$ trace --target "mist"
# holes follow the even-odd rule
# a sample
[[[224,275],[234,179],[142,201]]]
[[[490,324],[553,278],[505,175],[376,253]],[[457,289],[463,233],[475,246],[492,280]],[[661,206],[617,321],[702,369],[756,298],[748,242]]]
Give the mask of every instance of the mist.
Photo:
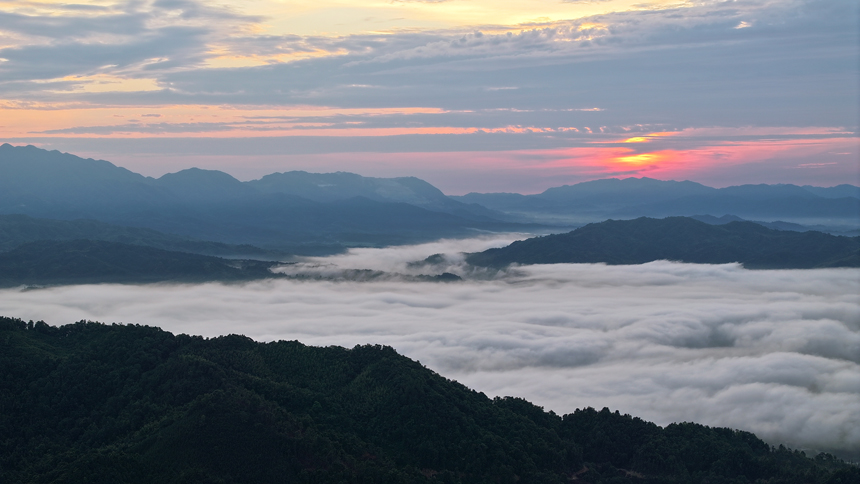
[[[506,271],[473,270],[463,263],[462,253],[507,244],[522,234],[501,234],[466,240],[381,249],[358,249],[339,256],[306,259],[277,270],[303,278],[267,280],[243,284],[157,285],[86,285],[0,291],[0,315],[64,324],[84,319],[158,326],[172,332],[215,336],[238,332],[260,341],[295,340],[311,345],[383,344],[489,396],[520,396],[561,415],[586,406],[616,409],[660,424],[687,421],[752,431],[768,442],[815,452],[824,450],[858,461],[860,453],[860,271],[853,269],[750,271],[737,264],[701,265],[661,261],[635,266],[572,264],[515,267]],[[412,276],[454,272],[465,280],[447,283],[411,281]],[[366,281],[350,280],[367,270],[379,275]],[[444,254],[428,264],[414,264],[433,254]]]

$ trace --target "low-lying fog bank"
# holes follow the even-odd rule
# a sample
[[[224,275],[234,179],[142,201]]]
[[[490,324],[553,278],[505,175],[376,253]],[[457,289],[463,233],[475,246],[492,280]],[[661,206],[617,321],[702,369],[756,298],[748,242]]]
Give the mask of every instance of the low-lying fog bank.
[[[442,374],[488,394],[520,396],[562,414],[584,406],[616,408],[663,425],[678,420],[751,430],[766,440],[798,448],[834,451],[842,457],[860,458],[860,270],[850,269],[748,271],[737,265],[694,265],[661,261],[637,266],[571,265],[529,266],[502,273],[469,273],[457,251],[476,251],[508,243],[517,236],[500,236],[464,241],[446,241],[419,246],[356,250],[347,254],[286,266],[284,270],[329,280],[271,280],[238,285],[125,286],[121,285],[74,286],[35,290],[0,290],[0,314],[63,324],[82,319],[154,325],[170,331],[212,336],[237,332],[259,340],[296,339],[311,345],[387,344]],[[466,280],[451,283],[407,282],[389,274],[435,274],[452,271]],[[350,271],[363,269],[388,274],[371,282],[348,281]],[[433,260],[436,264],[409,264],[437,253],[449,254]]]

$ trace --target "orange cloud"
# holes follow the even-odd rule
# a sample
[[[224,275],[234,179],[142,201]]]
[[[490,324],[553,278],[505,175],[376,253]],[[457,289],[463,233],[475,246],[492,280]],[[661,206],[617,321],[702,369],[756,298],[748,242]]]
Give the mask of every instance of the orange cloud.
[[[302,121],[302,117],[309,117],[345,115],[374,116],[404,114],[436,114],[446,112],[438,108],[415,107],[395,108],[340,108],[304,106],[179,105],[131,106],[94,106],[83,103],[31,103],[7,100],[0,100],[0,119],[14,121],[0,124],[0,138],[24,138],[32,136],[67,137],[139,138],[172,136],[177,137],[236,137],[344,134],[341,129],[314,133],[304,129],[294,129],[298,126],[307,127],[316,124]],[[110,127],[114,132],[105,134],[62,132],[77,127]],[[135,127],[149,123],[165,124],[164,132],[142,132]],[[194,125],[213,123],[222,125],[220,129],[205,130]],[[184,132],[180,127],[184,125],[188,127]],[[44,134],[52,130],[57,134]],[[151,114],[158,114],[157,119]]]

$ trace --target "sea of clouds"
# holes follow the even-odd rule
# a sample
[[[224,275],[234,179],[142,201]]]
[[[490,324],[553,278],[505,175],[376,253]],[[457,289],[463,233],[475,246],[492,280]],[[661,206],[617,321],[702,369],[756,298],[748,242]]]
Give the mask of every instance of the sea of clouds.
[[[661,261],[640,265],[565,264],[517,267],[506,271],[470,270],[460,253],[504,245],[519,236],[514,234],[383,249],[357,249],[341,255],[286,265],[278,270],[302,278],[260,281],[245,284],[153,285],[82,285],[33,290],[11,289],[0,291],[0,314],[61,324],[83,319],[153,325],[170,331],[211,336],[238,333],[263,341],[286,339],[316,345],[386,344],[436,371],[491,396],[517,395],[561,414],[586,406],[614,408],[660,424],[685,421],[750,430],[769,442],[812,451],[828,451],[860,461],[860,270],[848,269],[750,271],[737,264],[701,265]],[[465,280],[454,282],[415,282],[414,275],[454,272]],[[413,264],[439,252],[434,264]]]

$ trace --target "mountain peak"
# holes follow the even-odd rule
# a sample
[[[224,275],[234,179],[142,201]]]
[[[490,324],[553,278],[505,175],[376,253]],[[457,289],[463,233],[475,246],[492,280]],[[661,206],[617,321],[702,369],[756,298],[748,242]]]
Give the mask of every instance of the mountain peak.
[[[192,201],[222,201],[255,194],[256,190],[226,173],[216,170],[208,170],[197,168],[190,168],[174,173],[168,173],[153,181],[154,185],[170,190],[179,198]]]
[[[241,182],[232,176],[224,172],[216,170],[210,170],[193,167],[173,173],[168,173],[157,179],[160,182],[172,182],[179,180],[211,182],[232,183],[240,184]]]

